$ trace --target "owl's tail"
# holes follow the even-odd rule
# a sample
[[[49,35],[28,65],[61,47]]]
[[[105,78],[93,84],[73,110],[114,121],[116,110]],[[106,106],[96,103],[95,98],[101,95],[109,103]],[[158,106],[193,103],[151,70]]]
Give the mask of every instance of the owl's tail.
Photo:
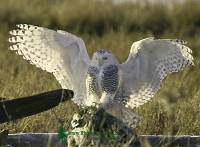
[[[141,117],[139,116],[130,109],[125,107],[125,106],[119,103],[113,103],[111,107],[110,105],[110,107],[106,109],[106,112],[112,115],[123,122],[125,124],[129,127],[133,128],[133,129],[138,126],[141,121]]]

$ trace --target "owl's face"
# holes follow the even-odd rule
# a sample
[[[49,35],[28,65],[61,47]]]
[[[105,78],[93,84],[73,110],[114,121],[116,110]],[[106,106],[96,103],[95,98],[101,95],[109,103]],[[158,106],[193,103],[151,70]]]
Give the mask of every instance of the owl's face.
[[[96,66],[101,67],[105,65],[113,64],[117,64],[117,60],[113,54],[111,52],[104,49],[101,49],[99,50],[93,54],[92,60],[92,64]]]

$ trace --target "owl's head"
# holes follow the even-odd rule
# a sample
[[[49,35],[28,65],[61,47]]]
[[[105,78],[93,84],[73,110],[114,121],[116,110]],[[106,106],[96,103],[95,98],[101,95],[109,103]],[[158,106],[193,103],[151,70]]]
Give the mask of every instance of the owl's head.
[[[91,63],[95,66],[101,67],[107,65],[112,64],[116,64],[118,63],[116,57],[109,51],[105,49],[101,49],[99,50],[93,54],[92,61]]]

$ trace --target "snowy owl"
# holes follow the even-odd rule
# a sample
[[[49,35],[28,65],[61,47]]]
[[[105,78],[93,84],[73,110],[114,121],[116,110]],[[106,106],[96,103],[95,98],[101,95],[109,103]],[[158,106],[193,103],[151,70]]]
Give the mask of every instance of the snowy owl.
[[[64,89],[70,89],[74,91],[74,96],[73,101],[79,105],[84,106],[90,106],[94,103],[100,104],[105,106],[116,102],[130,108],[138,107],[149,101],[155,94],[159,90],[161,82],[168,74],[179,71],[188,66],[193,64],[193,58],[191,54],[192,53],[191,49],[186,46],[184,41],[175,39],[161,39],[147,38],[133,43],[131,47],[129,55],[127,59],[124,63],[120,64],[115,56],[109,51],[105,49],[101,49],[94,53],[92,59],[89,58],[86,47],[82,39],[70,33],[60,30],[56,31],[41,27],[24,24],[17,25],[18,29],[10,31],[11,37],[9,38],[9,42],[14,43],[10,46],[10,50],[14,50],[17,54],[22,55],[24,59],[29,60],[31,64],[33,64],[42,69],[53,74],[57,80]]]

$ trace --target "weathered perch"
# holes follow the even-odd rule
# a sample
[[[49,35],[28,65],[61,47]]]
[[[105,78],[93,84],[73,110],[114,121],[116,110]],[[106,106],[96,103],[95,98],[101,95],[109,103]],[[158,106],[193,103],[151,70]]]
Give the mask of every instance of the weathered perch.
[[[125,146],[131,145],[132,146],[136,146],[137,142],[137,138],[135,133],[133,129],[117,118],[108,113],[103,109],[96,110],[95,106],[94,108],[91,107],[89,108],[84,109],[77,114],[75,114],[71,123],[73,128],[70,132],[75,132],[75,133],[67,138],[68,146],[109,146],[114,146],[118,145]]]

